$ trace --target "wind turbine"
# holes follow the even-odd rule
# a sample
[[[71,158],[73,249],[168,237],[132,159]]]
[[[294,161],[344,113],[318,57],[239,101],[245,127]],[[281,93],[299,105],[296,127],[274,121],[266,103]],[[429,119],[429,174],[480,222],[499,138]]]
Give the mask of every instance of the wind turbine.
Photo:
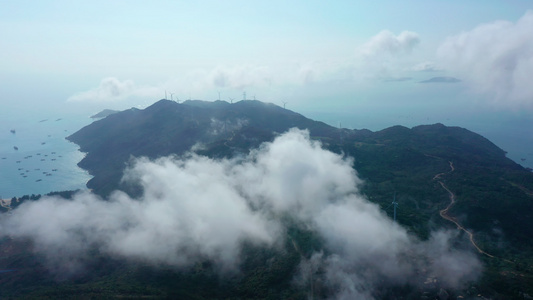
[[[165,101],[167,98],[167,91],[165,89]]]
[[[286,104],[289,102],[284,101],[282,101],[283,105],[284,110],[286,106]]]
[[[396,211],[398,204],[398,202],[396,200],[396,192],[394,195],[394,198],[392,203],[394,207],[394,216],[393,220],[396,221]]]
[[[231,105],[233,102],[234,98],[229,98]]]
[[[246,93],[244,90],[243,95],[243,100],[246,100]]]
[[[218,100],[220,100],[220,91],[218,91]]]
[[[175,93],[170,92],[171,98],[172,101],[173,99],[173,94]]]
[[[393,206],[393,219],[396,223],[396,211],[398,204],[398,202],[396,200],[396,193],[394,193],[394,195],[393,202],[388,206],[386,210],[391,206]]]
[[[343,122],[339,121],[339,136],[341,144],[343,141],[343,137],[342,132],[343,134],[342,127],[342,123]]]
[[[256,100],[256,96],[255,95],[253,96],[254,100]]]

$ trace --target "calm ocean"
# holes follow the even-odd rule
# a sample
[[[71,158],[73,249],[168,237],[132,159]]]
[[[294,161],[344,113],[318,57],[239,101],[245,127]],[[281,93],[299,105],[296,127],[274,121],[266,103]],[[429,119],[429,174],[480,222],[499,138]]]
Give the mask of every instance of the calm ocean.
[[[75,132],[92,121],[88,116],[69,116],[53,115],[44,113],[38,117],[30,116],[21,117],[12,115],[3,115],[0,121],[0,197],[3,199],[30,194],[45,194],[52,191],[57,191],[79,189],[86,189],[85,184],[91,177],[87,172],[77,167],[77,163],[83,158],[84,154],[78,151],[78,146],[67,141],[65,137]]]

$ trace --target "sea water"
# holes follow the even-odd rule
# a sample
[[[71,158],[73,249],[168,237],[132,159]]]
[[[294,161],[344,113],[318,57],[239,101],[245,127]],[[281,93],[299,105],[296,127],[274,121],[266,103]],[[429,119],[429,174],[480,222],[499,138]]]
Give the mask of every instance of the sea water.
[[[0,198],[4,199],[34,194],[44,194],[54,191],[59,191],[81,189],[86,189],[86,182],[92,177],[76,165],[84,156],[77,145],[66,140],[65,138],[93,121],[86,115],[65,115],[45,113],[40,115],[26,116],[2,114],[0,121]]]

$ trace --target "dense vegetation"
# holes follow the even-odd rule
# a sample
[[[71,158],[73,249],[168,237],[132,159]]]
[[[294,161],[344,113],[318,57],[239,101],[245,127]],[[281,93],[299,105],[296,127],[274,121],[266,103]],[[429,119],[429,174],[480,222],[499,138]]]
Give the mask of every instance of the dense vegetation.
[[[397,126],[378,131],[338,129],[306,118],[289,110],[256,101],[242,101],[237,103],[190,101],[180,104],[166,100],[162,100],[144,110],[133,109],[110,115],[80,130],[68,138],[88,154],[79,164],[94,176],[87,186],[105,198],[112,190],[121,189],[133,195],[140,193],[138,187],[124,186],[120,181],[123,170],[132,156],[155,158],[172,154],[182,155],[198,142],[204,145],[197,153],[211,157],[229,157],[249,150],[293,127],[309,130],[312,138],[321,141],[325,148],[354,158],[354,168],[364,181],[361,191],[369,200],[378,204],[392,217],[391,202],[394,194],[399,204],[397,221],[423,239],[428,238],[429,232],[437,228],[456,228],[454,224],[442,218],[438,213],[450,203],[449,194],[438,181],[442,182],[458,197],[448,213],[474,234],[475,240],[490,256],[479,254],[485,265],[484,277],[463,291],[445,291],[450,296],[482,294],[487,297],[506,299],[511,298],[522,299],[525,294],[533,295],[533,174],[506,157],[504,152],[486,139],[465,129],[437,124],[409,128]],[[36,255],[31,252],[31,242],[6,239],[0,243],[0,269],[17,269],[9,274],[0,274],[0,296],[64,298],[146,297],[151,298],[241,299],[252,298],[279,299],[304,299],[309,297],[308,287],[300,288],[291,283],[300,259],[321,248],[321,241],[317,234],[291,223],[284,251],[260,248],[252,245],[243,245],[242,272],[220,277],[208,260],[189,269],[178,271],[167,266],[151,267],[139,262],[118,261],[95,254],[90,270],[78,278],[58,281],[51,277]],[[387,288],[376,298],[386,299],[401,295],[406,299],[434,298],[444,293],[437,288],[424,290],[406,286]],[[318,284],[314,288],[316,297],[325,297],[331,292]],[[15,199],[13,204],[36,197]]]

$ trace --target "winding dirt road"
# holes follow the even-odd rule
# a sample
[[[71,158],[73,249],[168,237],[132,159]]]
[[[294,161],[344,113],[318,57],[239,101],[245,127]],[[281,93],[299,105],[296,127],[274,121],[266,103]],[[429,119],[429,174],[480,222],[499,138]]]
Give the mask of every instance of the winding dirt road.
[[[451,170],[447,172],[437,174],[433,178],[433,180],[438,180],[438,182],[441,186],[444,189],[449,193],[450,202],[446,208],[442,209],[439,213],[441,217],[455,224],[459,230],[463,231],[467,234],[472,245],[476,248],[478,252],[492,258],[496,257],[481,249],[475,242],[473,233],[464,228],[457,220],[448,214],[448,212],[455,203],[456,197],[454,193],[450,190],[440,178],[443,175],[447,174],[452,173],[455,169],[452,162],[450,160],[449,164]]]

